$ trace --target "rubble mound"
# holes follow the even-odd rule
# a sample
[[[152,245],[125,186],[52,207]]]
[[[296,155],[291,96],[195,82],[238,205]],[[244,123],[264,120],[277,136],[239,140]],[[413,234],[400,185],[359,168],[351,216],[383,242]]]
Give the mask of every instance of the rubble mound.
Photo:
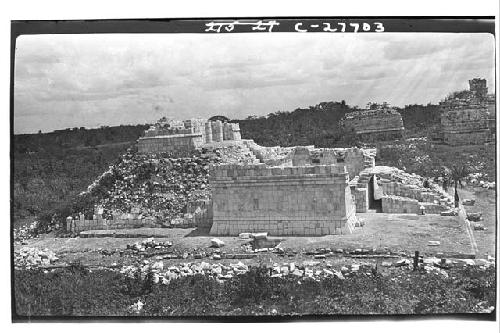
[[[139,154],[130,150],[122,156],[118,163],[109,167],[85,192],[80,193],[80,197],[94,198],[95,206],[102,208],[102,217],[108,219],[130,213],[134,214],[141,218],[152,218],[161,223],[166,222],[171,223],[183,218],[189,203],[209,200],[211,196],[208,179],[209,165],[222,163],[253,164],[259,162],[251,151],[244,145],[235,145],[205,149],[200,149],[187,156],[181,157],[171,153],[153,154]]]
[[[58,257],[56,257],[55,253],[47,249],[43,250],[36,248],[23,247],[18,251],[14,251],[14,267],[17,269],[37,269],[37,268],[50,266],[52,263],[58,260]]]

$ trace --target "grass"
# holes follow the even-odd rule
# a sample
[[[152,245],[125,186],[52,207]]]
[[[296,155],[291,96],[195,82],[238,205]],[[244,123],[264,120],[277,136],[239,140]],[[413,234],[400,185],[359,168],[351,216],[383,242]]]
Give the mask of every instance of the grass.
[[[33,316],[115,316],[119,315],[178,316],[290,315],[379,314],[401,314],[474,313],[495,304],[495,269],[480,270],[476,267],[450,270],[447,278],[440,274],[401,269],[390,275],[378,274],[356,274],[342,281],[333,277],[319,281],[299,279],[293,276],[285,278],[270,278],[265,269],[255,268],[222,284],[205,276],[197,275],[174,280],[168,285],[154,285],[149,278],[128,278],[112,271],[99,270],[90,272],[80,266],[70,269],[49,273],[38,271],[15,271],[15,310],[18,316],[26,318]],[[139,300],[145,304],[141,312],[133,313],[128,307]]]

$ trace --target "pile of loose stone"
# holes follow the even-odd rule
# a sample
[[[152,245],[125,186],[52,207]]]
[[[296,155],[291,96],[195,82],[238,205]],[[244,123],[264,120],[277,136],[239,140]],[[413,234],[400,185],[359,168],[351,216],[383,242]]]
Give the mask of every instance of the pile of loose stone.
[[[80,195],[87,196],[99,195],[101,198],[97,205],[103,207],[103,217],[109,219],[113,216],[133,212],[138,212],[138,218],[152,217],[166,226],[181,227],[188,227],[193,217],[185,212],[188,203],[208,200],[211,196],[208,179],[209,165],[223,163],[255,163],[257,158],[244,146],[230,146],[195,151],[188,156],[180,157],[168,153],[152,155],[144,155],[135,153],[130,150],[122,156],[120,162],[112,166],[104,173]]]
[[[19,228],[16,228],[13,230],[14,234],[14,242],[15,244],[19,244],[26,245],[26,240],[37,237],[38,220],[31,223],[31,224],[23,226]]]
[[[17,251],[14,252],[14,267],[17,269],[33,269],[41,267],[45,267],[49,266],[60,259],[55,255],[55,253],[47,249],[41,250],[37,248],[24,247]]]
[[[293,276],[298,278],[319,280],[332,277],[342,280],[360,274],[370,276],[379,273],[380,267],[413,270],[411,259],[404,258],[394,262],[383,261],[379,264],[362,262],[343,265],[339,268],[334,266],[331,262],[306,260],[300,263],[293,262],[275,263],[263,266],[270,278],[284,278],[288,276]],[[201,275],[207,276],[221,282],[226,281],[239,275],[247,273],[252,267],[241,262],[231,263],[188,262],[165,266],[163,261],[153,261],[145,260],[135,265],[123,266],[119,272],[130,277],[140,276],[144,278],[151,273],[154,283],[169,284],[172,280],[188,276]],[[469,259],[443,259],[433,257],[421,259],[417,268],[431,274],[438,274],[446,278],[448,277],[447,269],[469,266],[477,266],[482,269],[495,265],[494,258],[477,260]]]
[[[148,238],[150,239],[143,240],[142,242],[137,242],[131,245],[127,245],[127,249],[129,249],[135,252],[145,252],[149,250],[150,249],[159,250],[166,249],[170,248],[173,244],[169,241],[157,241],[152,238]]]

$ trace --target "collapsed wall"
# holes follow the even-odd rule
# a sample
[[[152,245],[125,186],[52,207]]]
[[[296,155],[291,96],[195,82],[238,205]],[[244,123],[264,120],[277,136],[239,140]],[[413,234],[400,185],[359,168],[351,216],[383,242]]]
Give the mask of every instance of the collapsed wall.
[[[356,221],[355,209],[348,183],[348,174],[345,166],[322,165],[316,166],[269,167],[264,164],[255,165],[223,165],[210,167],[210,184],[212,188],[213,212],[213,223],[210,234],[215,235],[237,235],[243,232],[267,232],[272,235],[317,236],[331,234],[343,234],[352,232]]]
[[[146,154],[170,152],[172,153],[185,152],[189,152],[207,145],[216,145],[224,142],[237,141],[241,140],[239,124],[223,122],[219,120],[213,121],[208,121],[204,119],[189,119],[181,122],[172,120],[161,120],[145,131],[145,135],[138,139],[138,152]]]
[[[351,180],[363,170],[375,166],[375,161],[376,149],[346,148],[314,148],[314,146],[300,146],[295,148],[291,157],[292,163],[293,166],[316,165],[332,165],[345,166]]]
[[[402,118],[399,112],[392,108],[380,108],[382,109],[364,110],[346,113],[341,122],[341,126],[345,133],[352,133],[357,137],[364,140],[389,140],[402,138],[404,133],[404,127]]]
[[[463,91],[455,92],[440,102],[441,117],[440,118],[440,136],[444,143],[454,146],[476,144],[483,144],[492,140],[496,130],[495,115],[495,96],[487,94],[487,83],[485,79],[476,78],[469,81],[470,89]]]

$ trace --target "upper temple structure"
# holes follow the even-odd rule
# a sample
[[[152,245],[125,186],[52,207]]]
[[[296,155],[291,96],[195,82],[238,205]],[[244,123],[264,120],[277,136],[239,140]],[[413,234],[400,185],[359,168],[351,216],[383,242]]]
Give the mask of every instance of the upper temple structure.
[[[469,85],[470,89],[453,93],[440,102],[441,116],[440,129],[439,138],[445,143],[454,146],[477,144],[482,144],[494,140],[495,126],[496,119],[495,112],[495,98],[494,94],[488,94],[487,83],[485,79],[475,78],[469,81]]]
[[[139,138],[138,143],[138,149],[139,153],[187,152],[206,145],[221,143],[224,141],[240,141],[241,137],[239,123],[233,123],[223,122],[219,120],[213,121],[209,121],[205,119],[192,119],[181,121],[171,120],[164,117],[146,131],[144,137]]]
[[[352,133],[359,138],[365,140],[389,140],[401,138],[403,137],[404,129],[403,121],[400,113],[393,108],[388,107],[385,103],[381,105],[372,104],[369,109],[347,113],[342,120],[341,124],[345,133]]]

